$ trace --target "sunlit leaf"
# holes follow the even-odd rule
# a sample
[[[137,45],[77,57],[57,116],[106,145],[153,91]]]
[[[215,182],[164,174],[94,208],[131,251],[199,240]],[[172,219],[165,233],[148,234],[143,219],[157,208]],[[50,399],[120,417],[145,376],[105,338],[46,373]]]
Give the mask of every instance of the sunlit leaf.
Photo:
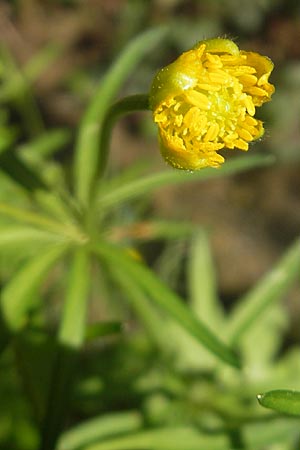
[[[273,390],[262,394],[258,394],[257,398],[259,402],[262,406],[267,408],[272,409],[280,413],[300,416],[300,391],[286,390]]]

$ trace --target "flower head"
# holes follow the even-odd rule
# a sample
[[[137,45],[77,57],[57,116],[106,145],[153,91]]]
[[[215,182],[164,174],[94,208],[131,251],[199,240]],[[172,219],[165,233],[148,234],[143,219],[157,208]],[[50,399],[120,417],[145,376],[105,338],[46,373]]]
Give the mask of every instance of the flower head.
[[[150,94],[150,105],[153,112],[154,121],[158,124],[162,154],[168,163],[177,168],[194,170],[209,166],[218,167],[224,162],[224,158],[217,152],[223,148],[247,150],[250,142],[261,137],[264,132],[263,123],[254,117],[256,108],[269,101],[274,90],[274,86],[267,81],[274,66],[270,59],[253,52],[240,51],[235,43],[226,39],[211,39],[199,43],[192,49],[182,54],[176,61],[160,70],[154,79]]]

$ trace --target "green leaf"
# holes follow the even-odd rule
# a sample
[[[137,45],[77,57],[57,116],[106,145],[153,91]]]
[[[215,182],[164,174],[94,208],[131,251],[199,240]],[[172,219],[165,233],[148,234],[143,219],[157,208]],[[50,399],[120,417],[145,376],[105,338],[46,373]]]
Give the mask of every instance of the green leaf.
[[[34,135],[39,134],[43,129],[43,120],[35,98],[32,94],[30,84],[27,78],[21,70],[17,66],[12,55],[9,51],[7,47],[2,46],[0,50],[1,52],[0,56],[3,61],[3,66],[4,70],[2,76],[3,79],[0,90],[0,101],[7,101],[14,102],[15,107],[17,108],[22,120],[22,124],[24,124],[29,134]]]
[[[30,192],[33,192],[39,189],[47,189],[47,186],[43,179],[33,170],[26,165],[19,157],[14,151],[8,150],[0,153],[0,167],[1,171],[5,173],[12,181],[19,185],[23,188]]]
[[[77,199],[84,205],[89,201],[91,188],[96,174],[101,130],[104,117],[107,110],[116,94],[124,81],[134,69],[141,60],[148,53],[165,37],[167,29],[164,27],[148,30],[130,42],[107,73],[101,83],[85,113],[81,122],[77,141],[75,158],[74,163],[74,181]]]
[[[22,72],[17,68],[12,58],[7,49],[2,48],[2,58],[5,58],[5,76],[6,80],[2,85],[0,89],[0,101],[8,101],[15,97],[24,90],[42,74],[61,54],[61,50],[55,45],[51,44],[46,46],[38,53],[31,58],[22,69]]]
[[[122,324],[121,322],[113,321],[107,321],[103,322],[98,322],[90,324],[87,324],[85,336],[86,341],[92,341],[99,338],[115,334],[119,334],[122,333]]]
[[[276,411],[281,413],[300,416],[300,391],[288,390],[273,390],[262,394],[257,394],[257,399],[262,406]]]
[[[56,234],[52,233],[32,227],[14,224],[4,225],[0,226],[0,247],[1,255],[17,254],[21,256],[33,254],[51,246],[62,242],[62,237]]]
[[[231,315],[228,326],[228,332],[231,342],[238,344],[239,341],[244,334],[247,333],[260,317],[268,308],[274,302],[281,298],[300,274],[300,239],[297,239],[283,256],[276,266],[248,293],[243,298],[239,300]]]
[[[209,243],[206,230],[198,229],[191,240],[189,256],[187,263],[187,275],[189,291],[189,305],[196,317],[218,335],[219,330],[224,329],[225,321],[225,315],[217,295],[216,276]],[[176,355],[178,359],[177,364],[185,370],[208,370],[215,367],[215,360],[214,355],[201,346],[198,341],[184,330],[177,324],[171,322],[165,326],[167,329],[176,350]]]
[[[65,432],[61,437],[58,444],[58,450],[71,450],[88,445],[97,440],[101,440],[121,434],[129,433],[138,430],[142,424],[142,416],[137,412],[131,411],[129,412],[124,412],[107,414],[88,420],[73,428]]]
[[[70,202],[63,201],[63,200],[59,194],[49,191],[37,191],[34,197],[36,202],[47,216],[50,216],[56,220],[58,220],[64,224],[68,226],[74,227],[76,221],[75,216],[71,210],[72,207],[72,210],[74,205],[70,206]]]
[[[83,232],[75,227],[73,223],[62,223],[55,220],[50,217],[36,213],[26,209],[19,208],[3,202],[0,202],[0,214],[7,218],[12,219],[19,222],[32,225],[51,233],[57,234],[64,240],[68,241],[70,240],[81,244],[85,242],[87,239]],[[46,196],[49,200],[52,195]]]
[[[68,248],[66,245],[58,245],[51,248],[43,253],[36,256],[27,262],[3,288],[1,298],[1,305],[4,321],[11,332],[18,332],[26,323],[27,315],[32,307],[34,306],[36,289],[40,286],[48,272],[60,257],[61,258]]]
[[[126,254],[123,250],[109,244],[101,241],[101,243],[91,246],[91,251],[95,252],[104,257],[106,262],[111,265],[117,265],[134,281],[143,288],[143,289],[155,302],[160,307],[208,349],[220,359],[235,367],[240,367],[240,361],[232,350],[228,347],[198,319],[184,303],[180,297],[173,292],[158,279],[152,271]]]
[[[85,334],[87,308],[90,283],[89,256],[85,249],[80,248],[75,251],[70,270],[67,285],[63,313],[58,336],[58,346],[51,379],[51,385],[49,393],[45,416],[43,422],[41,442],[41,448],[44,450],[52,450],[55,446],[60,432],[64,425],[67,414],[69,397],[73,384],[79,350],[84,342]]]
[[[84,450],[179,450],[233,450],[227,435],[221,432],[213,434],[212,432],[206,434],[193,427],[185,426],[178,426],[145,430],[127,435],[105,440],[96,444],[84,446]],[[286,442],[295,442],[299,434],[299,421],[278,419],[271,421],[260,421],[262,423],[246,425],[244,430],[244,438],[247,450],[256,450],[266,448],[270,448],[270,445]]]
[[[248,373],[249,380],[254,379],[253,381],[261,380],[268,380],[268,376],[275,378],[276,368],[275,370],[274,362],[282,347],[284,336],[288,328],[288,320],[286,308],[280,303],[272,303],[268,309],[268,314],[262,314],[259,319],[251,327],[251,333],[246,333],[241,336],[238,343],[241,354]]]
[[[50,385],[51,370],[55,354],[55,340],[54,336],[50,335],[43,330],[30,327],[19,333],[18,333],[13,342],[13,347],[18,367],[18,372],[21,377],[25,392],[29,398],[31,407],[38,422],[40,422],[45,413],[45,407]]]
[[[286,418],[274,417],[273,420],[270,420],[272,416],[266,416],[265,420],[261,419],[259,422],[246,424],[243,428],[243,432],[246,448],[250,450],[274,449],[276,448],[281,450],[286,443],[293,444],[299,439],[299,419],[293,418],[294,417]],[[295,449],[294,445],[291,448]]]
[[[18,147],[17,152],[20,153],[21,157],[29,163],[35,163],[40,161],[52,155],[56,152],[61,150],[66,144],[70,143],[71,137],[71,133],[69,129],[53,129],[55,130],[50,130],[40,135],[35,139],[29,142]]]
[[[225,314],[217,293],[217,286],[215,269],[215,265],[212,256],[207,233],[205,230],[199,229],[192,240],[190,246],[190,253],[188,263],[188,276],[190,300],[191,307],[198,317],[202,319],[212,330],[217,331],[220,327],[224,327]]]
[[[87,300],[90,283],[89,258],[87,252],[84,250],[80,249],[76,251],[69,274],[69,278],[67,288],[62,319],[59,334],[59,340],[60,344],[73,348],[78,348],[83,344],[85,336],[87,302]]]
[[[198,450],[202,449],[209,450],[229,450],[229,444],[225,435],[217,435],[205,436],[192,427],[182,427],[177,427],[163,428],[144,431],[126,436],[104,441],[104,442],[85,447],[85,450],[157,450]]]
[[[98,203],[100,208],[109,208],[125,201],[131,200],[144,195],[148,194],[161,187],[169,185],[178,185],[182,183],[199,181],[223,177],[247,171],[252,169],[269,165],[274,162],[274,158],[269,155],[254,155],[244,156],[235,158],[226,162],[220,169],[211,168],[207,168],[191,173],[191,172],[172,169],[148,175],[109,190],[104,189],[98,193]]]
[[[125,294],[131,307],[135,312],[137,316],[143,324],[150,338],[157,346],[159,348],[164,351],[168,351],[169,343],[166,331],[164,327],[164,320],[155,308],[155,305],[152,305],[148,298],[145,294],[143,290],[139,285],[132,277],[128,277],[126,273],[118,265],[111,265],[110,267],[112,275],[120,286]]]
[[[12,146],[15,142],[18,136],[18,132],[16,128],[7,124],[3,124],[3,126],[0,122],[0,154],[5,151],[12,147]]]

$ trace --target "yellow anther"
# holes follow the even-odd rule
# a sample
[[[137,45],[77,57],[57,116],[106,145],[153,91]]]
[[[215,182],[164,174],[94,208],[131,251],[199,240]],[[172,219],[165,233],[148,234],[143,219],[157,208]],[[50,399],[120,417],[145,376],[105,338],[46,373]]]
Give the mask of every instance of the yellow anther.
[[[249,74],[244,74],[239,77],[239,81],[245,86],[253,86],[257,84],[257,77],[255,75]]]
[[[214,122],[216,123],[212,123],[208,129],[208,130],[205,136],[204,137],[204,142],[213,141],[217,136],[219,132],[219,127],[218,123]]]
[[[246,141],[250,141],[254,138],[253,137],[250,133],[249,130],[248,132],[245,128],[241,128],[237,130],[238,135],[244,140]]]
[[[234,143],[236,147],[242,150],[247,151],[249,147],[249,144],[243,140],[241,139],[237,139]]]
[[[208,110],[210,105],[209,102],[208,98],[206,95],[196,91],[197,90],[189,90],[184,93],[185,100],[189,103],[199,108],[204,110]]]
[[[259,87],[253,86],[254,87],[247,88],[247,93],[248,93],[254,96],[268,96],[268,93],[263,89]]]
[[[255,108],[251,97],[248,94],[244,100],[244,103],[246,107],[248,113],[252,116],[254,116],[255,112]]]

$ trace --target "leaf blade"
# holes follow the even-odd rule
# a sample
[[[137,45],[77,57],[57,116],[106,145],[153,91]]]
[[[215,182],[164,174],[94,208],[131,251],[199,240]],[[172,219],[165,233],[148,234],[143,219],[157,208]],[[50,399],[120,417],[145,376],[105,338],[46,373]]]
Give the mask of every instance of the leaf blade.
[[[292,415],[300,416],[300,391],[288,390],[280,389],[282,390],[274,390],[266,392],[262,394],[257,394],[257,399],[260,405],[267,408],[277,411],[277,412]]]
[[[8,283],[2,291],[1,300],[1,306],[4,319],[10,331],[17,332],[25,324],[26,314],[32,306],[32,295],[43,280],[47,273],[56,262],[67,250],[69,246],[63,245],[58,245],[44,252],[42,255],[38,255],[29,260],[29,261]]]
[[[249,292],[238,302],[230,317],[227,330],[229,338],[232,342],[237,342],[251,327],[259,317],[269,306],[272,302],[277,301],[290,286],[299,274],[300,260],[300,239],[297,239],[285,253],[274,268]]]
[[[92,441],[104,439],[108,437],[131,432],[138,430],[142,424],[142,418],[138,412],[132,411],[127,412],[115,413],[102,415],[86,421],[75,427],[65,432],[61,437],[58,444],[58,450],[72,450],[90,444]]]
[[[156,303],[160,307],[172,317],[184,328],[197,339],[220,359],[237,368],[240,368],[240,361],[233,351],[228,347],[198,319],[194,316],[191,312],[184,304],[179,296],[173,292],[165,285],[148,269],[140,263],[135,261],[121,250],[107,243],[102,242],[94,245],[90,250],[104,257],[106,262],[110,264],[116,264],[122,267],[122,270],[135,280]]]
[[[231,175],[256,168],[270,165],[274,162],[274,158],[270,155],[247,156],[239,157],[227,162],[220,169],[208,168],[191,173],[190,172],[171,169],[145,176],[122,185],[108,191],[105,190],[98,193],[98,203],[101,208],[109,208],[122,202],[134,199],[142,195],[148,194],[163,186],[176,185],[187,182],[202,181]]]

